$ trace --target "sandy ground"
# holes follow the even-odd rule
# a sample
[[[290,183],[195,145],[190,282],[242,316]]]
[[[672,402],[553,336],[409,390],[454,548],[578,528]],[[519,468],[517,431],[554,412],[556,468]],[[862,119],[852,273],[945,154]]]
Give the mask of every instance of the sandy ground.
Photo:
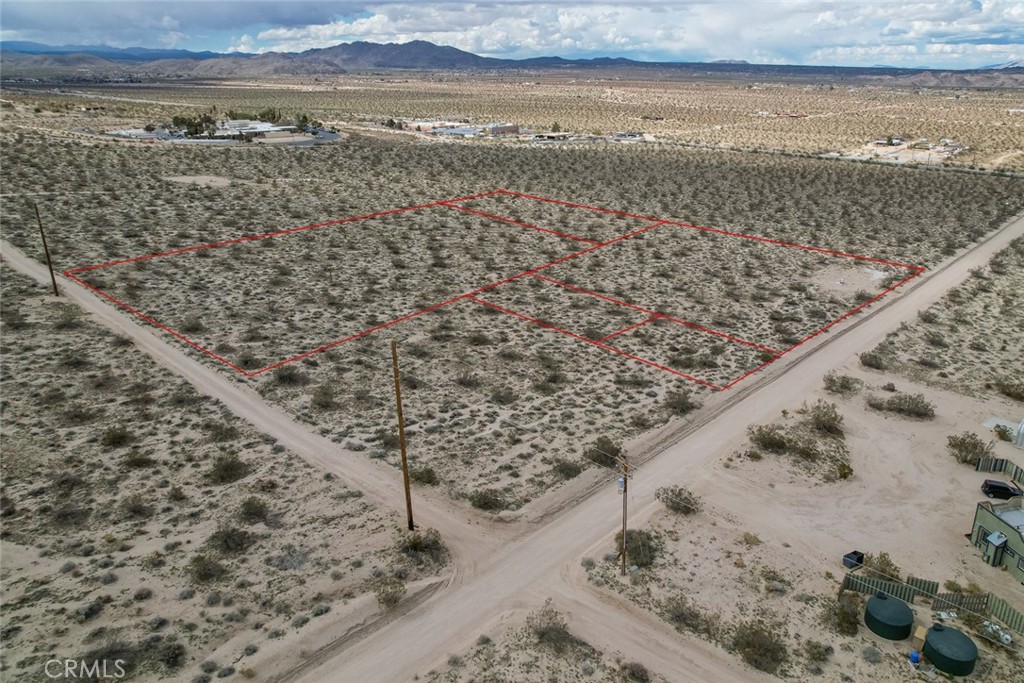
[[[303,680],[406,680],[437,665],[438,652],[458,651],[477,635],[477,628],[493,615],[531,594],[546,593],[568,603],[573,614],[594,606],[584,587],[573,588],[572,572],[581,557],[607,545],[608,534],[619,522],[618,502],[610,488],[553,518],[514,543],[506,533],[485,532],[480,522],[442,501],[427,499],[420,505],[421,522],[439,527],[455,551],[459,572],[449,589],[435,595],[402,619],[388,624],[374,635],[345,648],[343,658],[325,658],[325,665],[310,672]],[[763,379],[710,406],[707,419],[694,424],[685,439],[644,465],[637,474],[653,482],[685,481],[719,451],[720,445],[736,439],[736,425],[771,421],[790,404],[793,396],[810,396],[827,370],[881,339],[890,330],[933,301],[1024,230],[1024,220],[1018,220],[946,266],[936,270],[889,305],[873,309],[854,323],[808,346]],[[65,286],[67,294],[107,325],[132,338],[136,343],[204,391],[219,398],[235,413],[250,420],[313,463],[336,473],[376,498],[398,500],[398,485],[373,465],[358,459],[337,460],[337,449],[261,400],[256,394],[222,378],[152,332],[129,322],[118,312],[84,292]],[[613,622],[577,617],[582,637],[600,650],[615,651],[624,622],[639,641],[626,654],[671,680],[757,680],[749,669],[711,647],[697,648],[654,619],[635,619],[625,613]],[[4,256],[11,264],[43,279],[43,269],[4,244]],[[637,490],[633,508],[641,519],[654,507],[653,486]],[[809,537],[788,542],[813,556],[819,544]],[[390,643],[397,637],[405,643],[404,656],[396,657]]]

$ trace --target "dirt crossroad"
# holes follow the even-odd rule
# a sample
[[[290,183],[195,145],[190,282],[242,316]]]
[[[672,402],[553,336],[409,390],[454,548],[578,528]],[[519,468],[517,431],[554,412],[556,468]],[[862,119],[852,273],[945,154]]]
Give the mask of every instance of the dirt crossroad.
[[[538,605],[547,595],[572,616],[572,630],[599,649],[619,652],[673,681],[748,681],[769,680],[704,641],[681,636],[650,615],[589,588],[578,564],[582,556],[603,554],[620,520],[615,487],[607,486],[554,514],[507,524],[496,523],[438,497],[421,498],[417,511],[419,525],[438,527],[454,552],[455,572],[448,585],[405,616],[336,652],[327,651],[316,662],[307,662],[298,680],[313,682],[406,681],[442,663],[449,653],[464,650],[502,612]],[[770,367],[769,371],[721,397],[706,417],[680,433],[676,442],[646,462],[642,474],[649,482],[682,482],[743,425],[769,420],[794,399],[816,387],[827,370],[881,341],[886,334],[937,300],[1015,238],[1024,235],[1024,217],[1019,217],[910,285]],[[311,463],[335,473],[376,502],[394,507],[402,498],[399,482],[393,472],[340,448],[270,404],[251,389],[224,376],[157,331],[141,325],[90,292],[63,281],[62,292],[106,327],[133,340],[136,346]],[[14,268],[48,284],[46,268],[2,240],[0,247],[4,260]],[[653,485],[637,488],[633,514],[644,515],[655,503]]]

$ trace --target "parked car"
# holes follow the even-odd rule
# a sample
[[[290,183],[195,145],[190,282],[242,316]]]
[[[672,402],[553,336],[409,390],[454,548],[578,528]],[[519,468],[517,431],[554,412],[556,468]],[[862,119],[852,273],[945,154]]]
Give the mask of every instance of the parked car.
[[[986,479],[981,486],[981,490],[990,498],[1008,499],[1016,496],[1020,496],[1024,495],[1024,491],[1005,482],[997,480],[990,480]]]

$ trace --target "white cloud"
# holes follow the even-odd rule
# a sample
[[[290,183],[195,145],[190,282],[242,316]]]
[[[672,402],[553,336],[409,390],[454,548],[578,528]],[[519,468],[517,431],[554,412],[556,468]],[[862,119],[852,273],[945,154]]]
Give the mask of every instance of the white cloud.
[[[894,63],[913,66],[925,59],[933,66],[978,66],[993,62],[992,55],[1018,60],[1024,49],[1024,2],[1017,0],[877,0],[862,2],[811,0],[637,0],[633,2],[589,2],[582,0],[479,0],[475,2],[419,2],[415,0],[282,0],[215,0],[167,2],[160,0],[132,0],[97,2],[86,0],[4,0],[4,25],[0,35],[7,39],[24,38],[59,44],[65,42],[155,45],[186,43],[192,48],[255,52],[298,51],[359,40],[387,43],[426,40],[489,56],[519,58],[546,55],[573,57],[620,55],[652,60],[694,60],[739,59],[769,63],[855,64]],[[946,50],[929,46],[963,46]]]
[[[232,53],[240,52],[245,53],[252,53],[258,51],[250,34],[243,34],[239,39],[228,48],[227,52]]]

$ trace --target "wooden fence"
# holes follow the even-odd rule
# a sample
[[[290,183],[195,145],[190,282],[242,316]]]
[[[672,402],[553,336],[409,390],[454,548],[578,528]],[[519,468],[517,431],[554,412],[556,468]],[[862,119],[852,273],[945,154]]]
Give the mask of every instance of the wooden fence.
[[[961,610],[975,613],[996,619],[1019,634],[1024,635],[1024,614],[993,593],[979,594],[974,593],[938,592],[939,584],[936,582],[909,576],[905,582],[889,581],[848,572],[843,578],[841,590],[850,590],[866,594],[881,592],[909,603],[919,596],[931,601],[931,610],[936,611]]]

